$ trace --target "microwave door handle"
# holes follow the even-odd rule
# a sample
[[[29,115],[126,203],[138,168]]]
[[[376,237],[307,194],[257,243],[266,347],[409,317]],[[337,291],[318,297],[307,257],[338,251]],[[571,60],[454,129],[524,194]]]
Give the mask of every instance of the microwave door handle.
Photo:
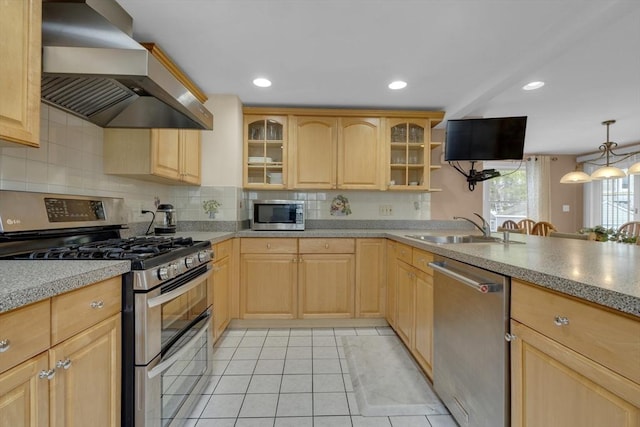
[[[190,339],[188,343],[175,353],[171,356],[157,365],[155,367],[148,371],[147,375],[149,379],[153,378],[158,375],[170,368],[173,364],[180,360],[200,339],[208,330],[210,326],[211,322],[207,321],[204,326],[194,337]]]
[[[194,288],[200,285],[201,283],[209,278],[212,272],[210,263],[208,264],[206,273],[197,277],[186,284],[172,291],[165,294],[162,294],[156,297],[152,298],[147,301],[147,306],[151,308],[155,307],[170,301],[188,292]]]

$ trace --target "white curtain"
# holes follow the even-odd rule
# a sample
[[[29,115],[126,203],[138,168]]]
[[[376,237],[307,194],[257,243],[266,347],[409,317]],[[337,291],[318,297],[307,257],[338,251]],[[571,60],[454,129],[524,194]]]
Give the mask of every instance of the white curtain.
[[[527,188],[527,213],[528,217],[536,221],[550,221],[550,207],[551,203],[550,190],[551,181],[550,178],[550,171],[551,157],[538,155],[529,157],[526,164]]]

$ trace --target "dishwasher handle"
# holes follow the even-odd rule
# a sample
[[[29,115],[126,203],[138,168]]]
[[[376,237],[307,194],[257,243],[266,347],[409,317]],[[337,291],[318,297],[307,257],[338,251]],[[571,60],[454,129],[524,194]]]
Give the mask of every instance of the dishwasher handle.
[[[446,263],[441,261],[436,262],[430,262],[428,265],[435,270],[452,278],[459,281],[481,293],[488,293],[501,292],[503,289],[503,285],[496,283],[482,283],[469,278],[457,272],[446,267]]]

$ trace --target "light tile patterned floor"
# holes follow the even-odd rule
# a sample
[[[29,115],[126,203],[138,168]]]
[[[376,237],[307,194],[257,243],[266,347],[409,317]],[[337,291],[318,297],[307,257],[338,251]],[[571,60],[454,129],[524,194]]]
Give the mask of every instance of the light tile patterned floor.
[[[340,337],[344,335],[384,335],[395,334],[390,327],[376,328],[251,329],[228,329],[214,347],[214,374],[198,405],[193,412],[187,427],[325,427],[457,427],[455,421],[448,415],[424,416],[363,417],[359,414]]]

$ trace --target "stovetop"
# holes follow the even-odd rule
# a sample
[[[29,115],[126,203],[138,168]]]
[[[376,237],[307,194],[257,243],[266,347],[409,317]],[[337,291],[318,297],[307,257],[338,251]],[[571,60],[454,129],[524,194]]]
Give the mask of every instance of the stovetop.
[[[13,259],[52,260],[132,260],[132,270],[147,269],[178,258],[195,253],[210,247],[209,242],[194,242],[191,237],[145,236],[141,237],[118,238],[89,242],[78,243],[35,250],[31,252],[16,255]]]

